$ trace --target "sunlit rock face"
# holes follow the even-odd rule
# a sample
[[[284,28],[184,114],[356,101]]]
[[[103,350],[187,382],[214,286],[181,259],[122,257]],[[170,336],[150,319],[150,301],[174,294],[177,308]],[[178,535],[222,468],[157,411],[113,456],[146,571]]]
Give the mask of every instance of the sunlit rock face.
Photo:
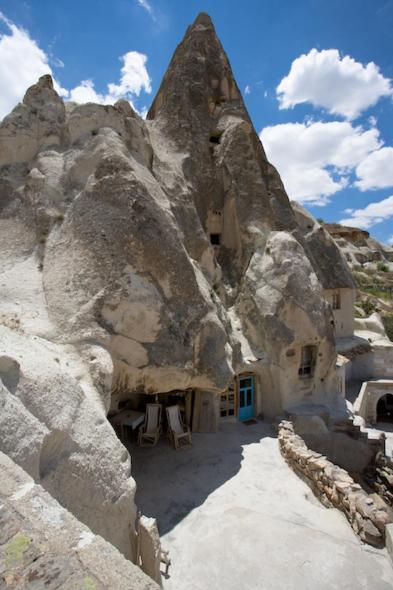
[[[133,556],[134,502],[135,483],[130,476],[130,459],[105,418],[110,407],[138,392],[154,394],[190,388],[219,395],[240,371],[254,371],[261,385],[256,409],[271,417],[292,405],[305,401],[333,403],[336,395],[334,338],[331,311],[323,296],[317,262],[310,254],[308,234],[294,214],[277,171],[268,161],[248,115],[225,54],[209,17],[203,13],[187,31],[172,60],[145,122],[123,100],[113,106],[64,104],[55,91],[50,76],[43,76],[0,126],[0,375],[2,379],[0,426],[0,447],[81,520],[128,555]],[[315,346],[315,372],[308,380],[299,379],[298,369],[302,346]],[[30,434],[20,436],[27,423]]]

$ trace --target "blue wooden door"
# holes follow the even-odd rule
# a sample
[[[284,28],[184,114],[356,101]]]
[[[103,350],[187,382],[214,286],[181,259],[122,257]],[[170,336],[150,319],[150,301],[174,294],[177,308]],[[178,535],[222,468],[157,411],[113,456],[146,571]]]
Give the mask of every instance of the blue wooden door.
[[[254,377],[252,376],[239,377],[239,398],[238,417],[240,421],[244,421],[253,418],[254,414]]]

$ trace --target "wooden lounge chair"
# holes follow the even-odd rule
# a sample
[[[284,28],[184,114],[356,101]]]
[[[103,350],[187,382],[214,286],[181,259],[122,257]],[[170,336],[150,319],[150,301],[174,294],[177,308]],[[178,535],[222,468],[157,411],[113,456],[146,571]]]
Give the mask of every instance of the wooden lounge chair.
[[[171,564],[171,560],[169,556],[169,550],[165,550],[161,549],[160,556],[160,562],[165,564],[165,572],[164,574],[165,578],[169,578],[168,571]]]
[[[180,409],[178,405],[166,407],[168,426],[168,432],[169,436],[173,441],[175,448],[178,449],[182,446],[184,447],[192,445],[191,438],[191,434],[189,428],[184,425],[181,418]]]
[[[162,408],[161,404],[147,404],[146,406],[145,421],[142,427],[140,428],[138,438],[138,444],[143,447],[155,446],[159,439],[161,432],[161,418]]]

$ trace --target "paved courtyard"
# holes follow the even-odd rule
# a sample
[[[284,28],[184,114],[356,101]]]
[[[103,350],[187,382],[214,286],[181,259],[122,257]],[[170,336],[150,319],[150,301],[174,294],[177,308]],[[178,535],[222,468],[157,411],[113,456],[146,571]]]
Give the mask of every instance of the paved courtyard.
[[[355,535],[342,514],[338,510],[324,508],[314,497],[308,487],[287,466],[280,454],[276,437],[268,424],[259,422],[249,427],[240,423],[224,424],[219,434],[193,434],[193,449],[175,451],[164,438],[154,449],[132,448],[133,474],[138,484],[137,503],[143,513],[157,518],[164,548],[169,548],[172,562],[168,579],[164,579],[164,590],[183,588],[190,590],[290,590],[393,590],[393,568],[385,550],[377,550],[362,544]]]

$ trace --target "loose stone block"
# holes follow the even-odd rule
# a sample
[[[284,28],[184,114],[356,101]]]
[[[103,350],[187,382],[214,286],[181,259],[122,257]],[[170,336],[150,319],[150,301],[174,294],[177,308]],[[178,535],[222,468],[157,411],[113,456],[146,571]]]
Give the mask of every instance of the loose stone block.
[[[380,532],[373,523],[369,520],[365,518],[363,525],[363,530],[362,532],[364,536],[364,540],[372,545],[376,546],[380,546],[383,540],[382,534]]]

